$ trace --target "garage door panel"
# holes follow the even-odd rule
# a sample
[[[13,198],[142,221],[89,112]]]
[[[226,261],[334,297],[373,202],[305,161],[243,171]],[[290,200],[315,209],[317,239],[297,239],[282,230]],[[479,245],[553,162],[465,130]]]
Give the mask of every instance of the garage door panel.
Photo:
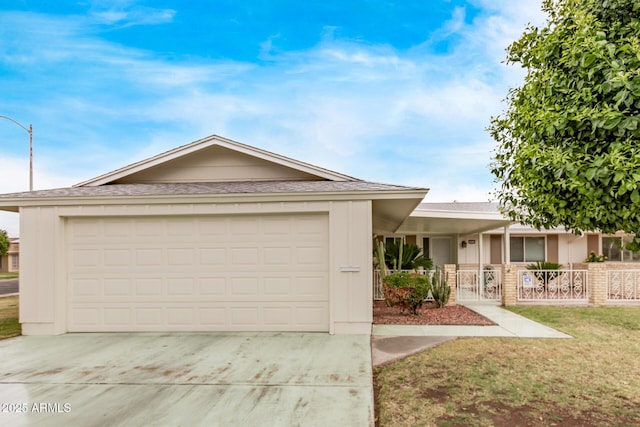
[[[199,265],[207,267],[214,266],[225,266],[227,262],[226,248],[214,248],[207,247],[199,249]]]
[[[127,249],[103,249],[103,264],[105,268],[126,268],[130,267],[132,260],[131,251]]]
[[[123,237],[129,236],[133,234],[133,229],[131,220],[121,219],[113,219],[103,224],[102,228],[105,241],[109,242],[107,241],[114,239],[119,240]]]
[[[258,290],[259,288],[258,277],[233,277],[230,281],[230,293],[232,296],[257,297],[259,294]]]
[[[173,248],[166,250],[167,260],[167,264],[175,266],[185,266],[192,267],[197,263],[197,259],[194,258],[194,248]]]
[[[264,277],[264,283],[263,292],[265,296],[285,297],[292,294],[292,279],[289,277]]]
[[[78,297],[89,297],[93,299],[102,295],[101,290],[101,280],[94,278],[86,278],[82,279],[77,279],[72,282],[72,290],[74,295]]]
[[[204,297],[211,296],[220,296],[226,294],[226,282],[227,282],[225,277],[204,277],[199,279],[199,294]]]
[[[324,215],[287,215],[253,216],[247,215],[228,217],[118,218],[70,219],[67,228],[69,271],[69,331],[106,331],[219,330],[328,331],[328,217]]]
[[[134,227],[135,236],[139,238],[158,237],[162,236],[165,231],[164,223],[162,219],[153,217],[154,218],[140,218],[133,221]]]
[[[187,277],[187,278],[166,278],[167,286],[167,296],[191,296],[196,295],[194,280],[195,279]]]
[[[304,301],[328,300],[327,275],[292,274],[286,275],[268,273],[261,276],[253,276],[240,273],[228,276],[197,277],[189,276],[160,276],[155,272],[150,275],[135,277],[107,277],[103,278],[79,277],[72,279],[70,288],[74,301],[95,302],[106,301],[110,298],[135,302],[142,302],[150,300],[163,300],[182,299],[192,301],[212,299],[218,301],[261,300]]]
[[[96,249],[84,249],[80,248],[72,251],[71,256],[71,263],[72,267],[79,268],[93,268],[100,267],[102,264],[101,260],[102,256],[101,251]]]
[[[106,278],[103,282],[103,295],[106,297],[130,297],[134,295],[132,283],[132,280],[128,278]]]
[[[234,330],[247,331],[255,331],[258,324],[264,331],[299,331],[301,327],[308,331],[325,331],[328,320],[328,313],[325,305],[311,305],[307,303],[296,306],[284,305],[280,302],[269,304],[254,304],[244,302],[232,307],[227,307],[217,304],[181,305],[177,302],[165,307],[156,307],[149,304],[131,307],[106,304],[74,309],[70,313],[70,320],[79,328],[98,332],[125,331],[137,330],[142,331],[224,331]]]
[[[106,331],[113,327],[126,327],[132,323],[132,310],[126,306],[126,308],[120,307],[105,307],[100,310],[102,316],[102,325],[104,325]]]
[[[154,278],[137,278],[135,281],[134,296],[138,297],[142,297],[146,298],[152,296],[157,296],[164,297],[163,292],[163,281],[161,277],[156,277]],[[132,301],[135,298],[131,298]]]
[[[200,218],[197,223],[198,233],[201,236],[215,236],[221,238],[225,236],[227,231],[226,223],[226,219],[223,217],[212,217],[208,218]]]

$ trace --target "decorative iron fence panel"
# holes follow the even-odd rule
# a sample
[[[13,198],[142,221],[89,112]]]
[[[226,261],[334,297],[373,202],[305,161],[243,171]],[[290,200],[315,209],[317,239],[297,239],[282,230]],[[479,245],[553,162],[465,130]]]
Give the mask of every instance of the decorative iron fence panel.
[[[609,270],[607,273],[607,302],[633,302],[640,303],[640,270]]]
[[[589,298],[589,290],[587,277],[588,275],[588,270],[519,270],[517,276],[517,300],[529,302],[574,302],[587,303]]]
[[[457,287],[456,300],[461,302],[468,301],[502,301],[502,282],[501,271],[497,270],[484,270],[482,273],[482,280],[478,281],[479,275],[479,270],[457,270]]]

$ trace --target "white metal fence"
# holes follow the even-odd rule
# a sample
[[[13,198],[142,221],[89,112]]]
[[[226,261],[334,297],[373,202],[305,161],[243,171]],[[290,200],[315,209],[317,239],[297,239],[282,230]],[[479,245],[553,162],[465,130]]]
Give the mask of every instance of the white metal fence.
[[[565,302],[588,303],[589,297],[589,289],[587,277],[589,271],[585,270],[519,270],[517,276],[517,300],[521,302]]]
[[[502,279],[500,270],[484,270],[482,273],[482,279],[478,280],[480,275],[478,270],[457,270],[457,279],[456,300],[461,302],[468,301],[502,301]]]
[[[609,270],[607,273],[607,302],[640,302],[640,270]]]

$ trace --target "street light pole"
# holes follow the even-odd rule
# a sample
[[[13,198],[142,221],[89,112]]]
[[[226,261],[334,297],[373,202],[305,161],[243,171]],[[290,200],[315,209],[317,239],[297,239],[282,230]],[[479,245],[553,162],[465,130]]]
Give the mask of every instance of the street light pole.
[[[33,129],[32,124],[29,124],[29,129],[17,121],[7,116],[1,115],[0,114],[0,118],[8,120],[12,122],[17,125],[24,130],[29,134],[29,190],[33,192]]]

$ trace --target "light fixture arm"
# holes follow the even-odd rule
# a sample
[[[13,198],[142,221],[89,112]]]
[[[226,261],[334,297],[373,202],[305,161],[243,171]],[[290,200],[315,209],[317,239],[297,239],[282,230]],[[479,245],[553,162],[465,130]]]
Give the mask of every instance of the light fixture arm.
[[[28,128],[23,125],[17,121],[8,116],[0,115],[0,118],[8,120],[12,122],[17,125],[24,130],[29,134],[29,190],[33,192],[33,128],[31,123]]]

